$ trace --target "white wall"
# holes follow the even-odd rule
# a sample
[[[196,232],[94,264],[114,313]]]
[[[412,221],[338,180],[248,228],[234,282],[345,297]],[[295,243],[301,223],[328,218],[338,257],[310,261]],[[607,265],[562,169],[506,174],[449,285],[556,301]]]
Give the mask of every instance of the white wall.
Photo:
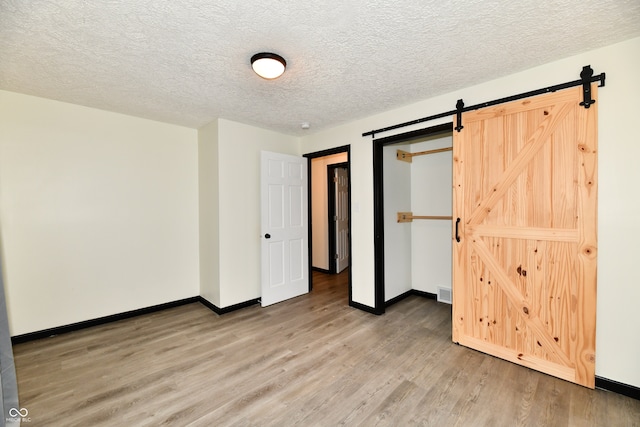
[[[436,294],[438,286],[451,289],[452,271],[452,224],[450,220],[415,220],[411,223],[412,243],[411,253],[412,259],[411,268],[412,282],[412,288],[420,291]],[[411,202],[414,215],[450,216],[452,211],[452,151],[438,153],[413,157],[411,165]],[[409,151],[418,152],[452,146],[452,136],[412,144]]]
[[[634,95],[640,93],[640,82],[637,77],[637,71],[640,67],[640,37],[622,43],[591,51],[482,84],[443,95],[373,116],[302,138],[303,151],[307,153],[344,145],[351,145],[352,199],[352,240],[353,246],[352,289],[354,301],[374,307],[374,269],[372,139],[360,135],[369,130],[454,109],[457,99],[464,99],[466,106],[555,84],[578,79],[582,66],[590,64],[596,73],[607,72],[606,87],[599,90],[599,236],[596,375],[640,387],[640,324],[636,318],[637,305],[640,300],[640,270],[635,268],[637,253],[628,247],[640,239],[640,198],[633,196],[634,184],[640,182],[640,169],[635,164],[640,156],[640,143],[636,124],[640,109]],[[429,123],[429,125],[451,121],[447,118]],[[419,125],[399,130],[402,132],[424,126]]]
[[[640,106],[635,95],[640,94],[640,82],[637,77],[640,66],[640,37],[630,41],[597,51],[592,55],[586,54],[576,59],[556,66],[568,66],[581,60],[590,61],[593,68],[607,73],[607,85],[599,90],[599,143],[598,260],[598,284],[596,360],[596,375],[640,387],[640,323],[637,319],[638,305],[640,301],[640,274],[637,251],[631,249],[633,242],[640,241],[640,198],[633,195],[635,185],[640,182],[640,168],[636,165],[640,155],[640,138],[637,125],[640,114]]]
[[[372,170],[373,154],[371,141],[359,137],[363,131],[361,122],[353,122],[348,124],[302,138],[301,149],[304,154],[312,153],[332,148],[350,145],[351,200],[351,248],[350,271],[353,278],[357,278],[359,285],[352,287],[352,297],[353,301],[372,307],[374,306],[374,264],[373,205],[373,177]]]
[[[410,145],[393,145],[383,147],[383,189],[384,211],[385,294],[385,301],[388,301],[412,289],[412,240],[411,223],[397,223],[397,212],[408,212],[412,210],[411,187],[411,164],[396,159],[396,150],[410,151]]]
[[[197,135],[196,130],[0,90],[0,232],[11,335],[18,335],[181,299],[198,295],[198,216]]]
[[[347,152],[311,159],[311,171],[310,175],[312,184],[311,193],[310,197],[312,202],[311,212],[312,224],[312,266],[318,268],[329,270],[329,241],[328,206],[328,183],[327,166],[333,164],[347,162]]]
[[[218,122],[219,218],[219,252],[220,308],[226,307],[261,297],[261,241],[260,168],[260,154],[262,150],[294,155],[300,155],[298,138],[219,118]]]
[[[219,234],[220,230],[219,215],[219,190],[218,121],[216,120],[198,130],[199,213],[199,253],[200,275],[200,295],[217,307],[221,307],[220,296],[220,257]]]

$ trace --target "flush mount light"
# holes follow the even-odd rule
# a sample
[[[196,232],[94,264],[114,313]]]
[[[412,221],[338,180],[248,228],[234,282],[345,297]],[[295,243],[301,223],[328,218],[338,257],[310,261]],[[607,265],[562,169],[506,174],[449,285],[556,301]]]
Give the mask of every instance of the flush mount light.
[[[251,61],[252,67],[255,73],[261,77],[267,79],[276,79],[284,73],[286,66],[286,61],[279,55],[272,53],[262,52],[252,56]]]

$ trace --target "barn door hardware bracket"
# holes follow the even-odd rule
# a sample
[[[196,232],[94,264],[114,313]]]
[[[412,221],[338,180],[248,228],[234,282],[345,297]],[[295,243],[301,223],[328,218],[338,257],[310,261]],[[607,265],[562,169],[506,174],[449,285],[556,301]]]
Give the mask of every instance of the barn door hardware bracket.
[[[462,124],[462,120],[461,116],[464,108],[464,103],[462,99],[459,99],[456,104],[456,112],[457,124],[455,128],[456,132],[460,132],[464,127]]]
[[[590,108],[591,105],[596,102],[596,101],[591,98],[591,79],[594,72],[590,65],[586,65],[588,66],[584,66],[580,76],[582,80],[583,92],[583,101],[578,104],[582,106],[586,109]],[[601,81],[601,86],[604,85],[604,77]]]

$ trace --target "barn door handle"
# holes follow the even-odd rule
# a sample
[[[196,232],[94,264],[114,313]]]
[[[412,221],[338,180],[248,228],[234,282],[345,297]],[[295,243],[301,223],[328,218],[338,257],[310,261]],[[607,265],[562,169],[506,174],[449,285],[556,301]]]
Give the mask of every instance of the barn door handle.
[[[459,224],[461,220],[462,219],[458,218],[456,219],[455,232],[455,237],[457,242],[460,242],[459,229]]]

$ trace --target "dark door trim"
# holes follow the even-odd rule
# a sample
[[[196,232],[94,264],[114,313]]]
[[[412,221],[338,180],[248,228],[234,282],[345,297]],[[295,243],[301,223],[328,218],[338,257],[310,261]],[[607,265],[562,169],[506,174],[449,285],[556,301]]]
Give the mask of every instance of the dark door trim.
[[[414,131],[407,132],[383,138],[373,139],[373,181],[374,187],[373,191],[374,203],[374,257],[375,273],[374,271],[375,306],[372,312],[376,314],[383,314],[385,311],[385,264],[384,241],[384,202],[383,179],[384,175],[383,170],[383,147],[429,136],[445,135],[453,132],[453,122],[442,124]]]

